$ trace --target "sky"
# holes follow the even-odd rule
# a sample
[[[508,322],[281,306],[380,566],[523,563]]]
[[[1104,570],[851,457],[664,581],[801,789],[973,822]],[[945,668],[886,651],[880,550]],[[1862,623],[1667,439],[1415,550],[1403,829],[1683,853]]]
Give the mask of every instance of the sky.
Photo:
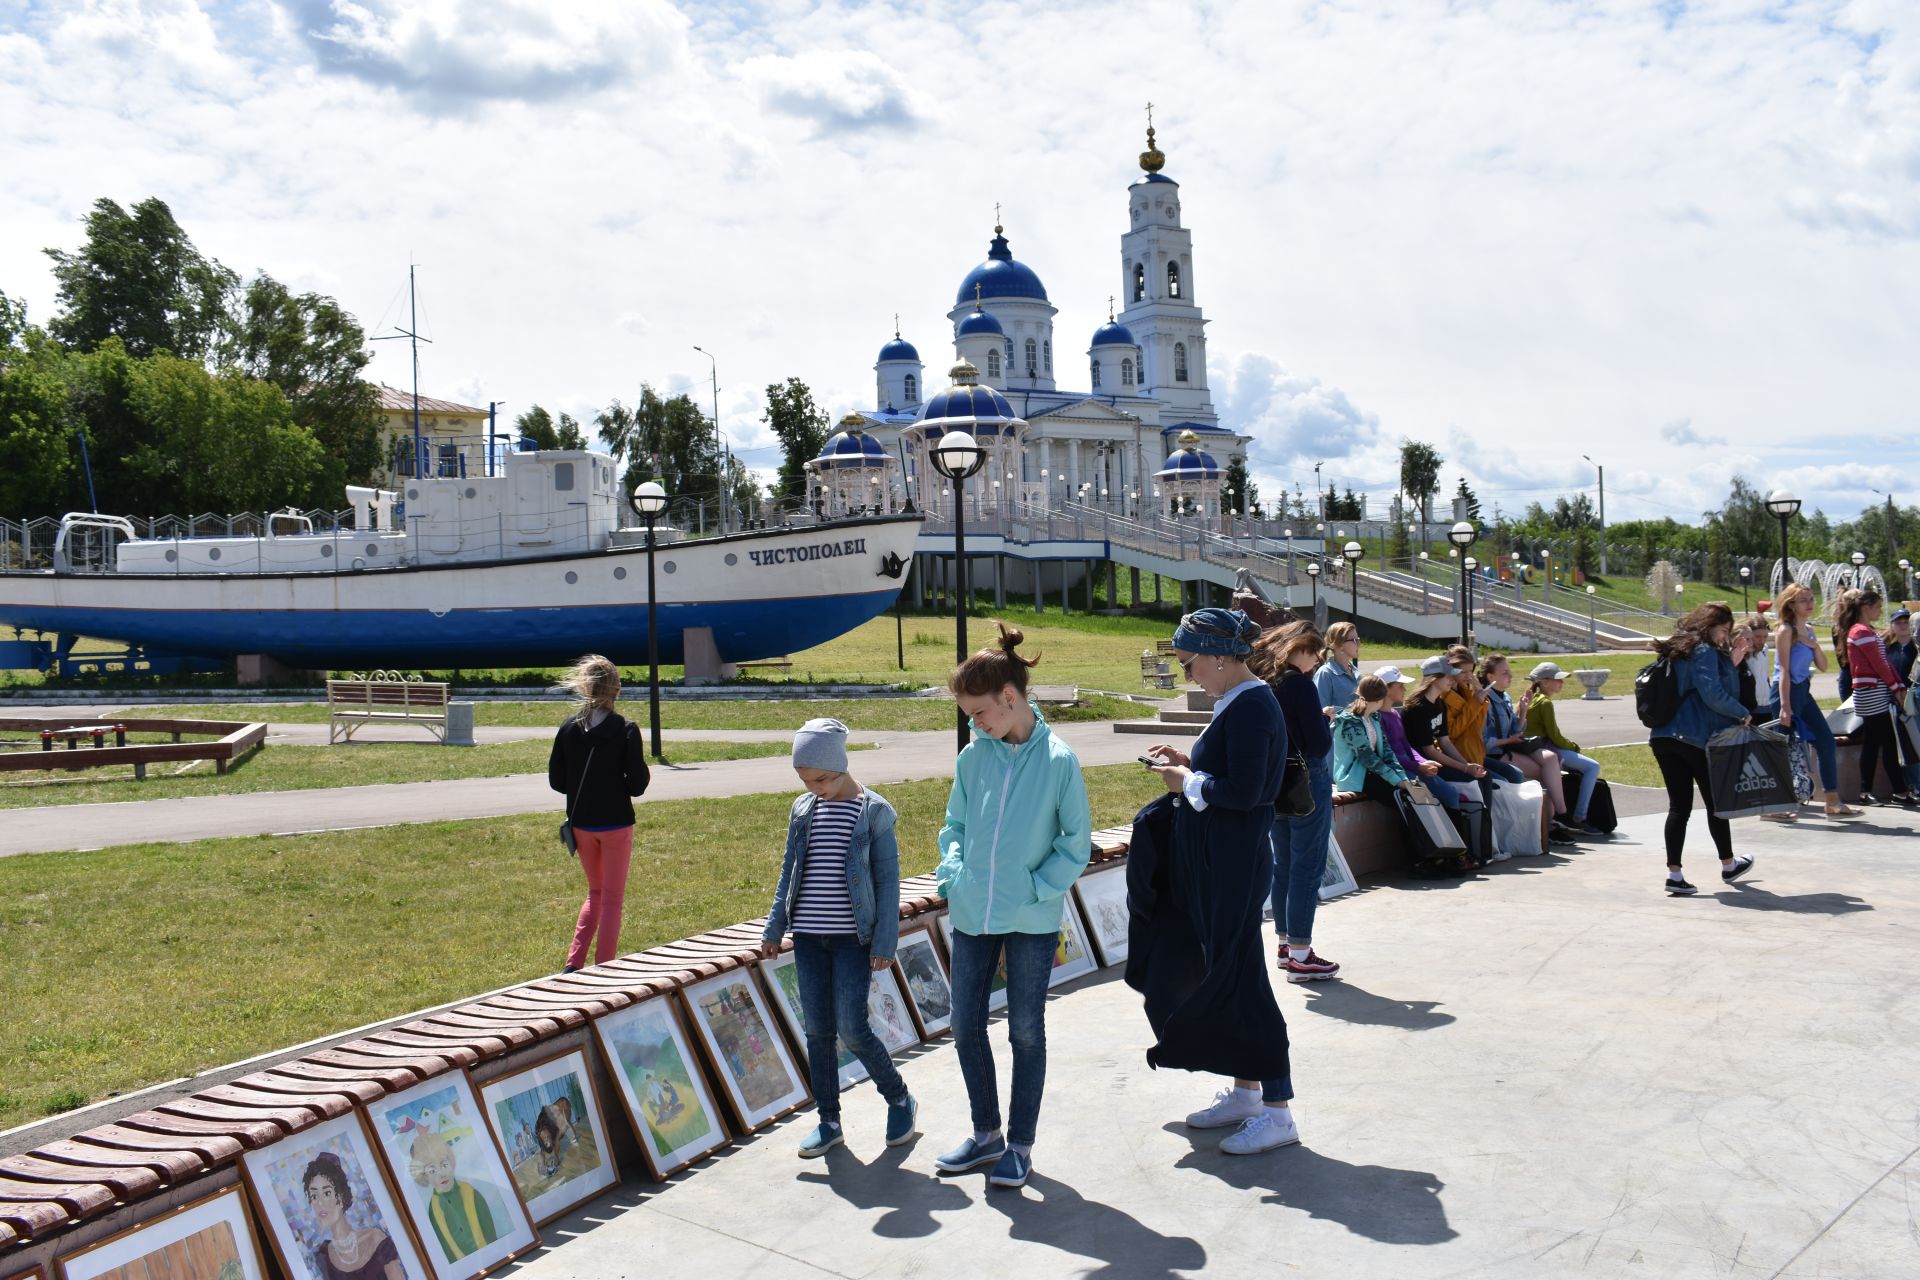
[[[1465,475],[1490,513],[1593,488],[1604,465],[1608,521],[1665,516],[1696,523],[1739,475],[1845,517],[1887,493],[1920,504],[1920,5],[1869,0],[1847,3],[1177,0],[848,4],[549,0],[0,0],[0,288],[44,322],[55,306],[44,246],[76,247],[91,202],[162,197],[202,250],[237,269],[338,298],[374,335],[403,324],[408,263],[418,264],[422,393],[520,412],[535,402],[583,418],[646,383],[710,403],[708,349],[718,365],[720,426],[752,466],[779,464],[762,419],[766,384],[799,376],[833,418],[874,403],[873,358],[898,322],[939,380],[952,356],[947,311],[961,277],[984,256],[998,203],[1016,256],[1040,273],[1054,304],[1062,383],[1123,282],[1119,247],[1149,103],[1194,242],[1193,296],[1209,318],[1209,376],[1222,422],[1252,436],[1251,469],[1265,494],[1326,479],[1381,498],[1397,485],[1399,443],[1423,439],[1441,451],[1444,492]],[[405,342],[377,343],[373,377],[407,385]]]

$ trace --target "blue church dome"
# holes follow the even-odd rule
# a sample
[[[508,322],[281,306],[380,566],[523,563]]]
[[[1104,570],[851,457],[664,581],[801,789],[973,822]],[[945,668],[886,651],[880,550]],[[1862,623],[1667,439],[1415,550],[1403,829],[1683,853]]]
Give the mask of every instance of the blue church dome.
[[[996,234],[991,243],[988,258],[969,272],[962,282],[956,296],[956,304],[962,305],[978,298],[1025,298],[1047,301],[1045,286],[1033,270],[1012,257],[1002,228],[996,227]]]
[[[1217,479],[1224,473],[1212,455],[1198,448],[1198,437],[1192,431],[1183,431],[1179,439],[1181,447],[1168,456],[1164,468],[1155,475],[1158,480],[1192,480]]]
[[[909,361],[918,363],[920,358],[914,346],[896,335],[896,338],[887,343],[879,352],[878,362],[897,361]]]
[[[994,316],[980,309],[976,309],[961,320],[956,329],[956,338],[985,334],[1000,337],[1005,337],[1004,329]]]
[[[931,396],[921,410],[918,421],[923,424],[945,419],[960,419],[964,421],[941,424],[952,429],[964,429],[977,436],[998,434],[1003,427],[1009,427],[1018,420],[1007,398],[993,387],[977,384],[978,371],[971,363],[963,361],[952,370],[953,385]]]
[[[887,460],[886,452],[874,437],[858,430],[847,430],[830,437],[816,460],[824,466],[835,467],[858,466],[884,466]]]
[[[1114,345],[1133,347],[1138,345],[1129,329],[1120,323],[1110,320],[1107,324],[1098,329],[1093,336],[1091,346],[1096,347]]]

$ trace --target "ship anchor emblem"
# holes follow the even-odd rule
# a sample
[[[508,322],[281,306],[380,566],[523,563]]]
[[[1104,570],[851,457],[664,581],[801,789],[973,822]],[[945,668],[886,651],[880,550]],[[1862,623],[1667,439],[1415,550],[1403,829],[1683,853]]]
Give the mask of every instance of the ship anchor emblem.
[[[892,579],[900,579],[905,567],[905,562],[897,553],[887,552],[881,559],[879,575]]]

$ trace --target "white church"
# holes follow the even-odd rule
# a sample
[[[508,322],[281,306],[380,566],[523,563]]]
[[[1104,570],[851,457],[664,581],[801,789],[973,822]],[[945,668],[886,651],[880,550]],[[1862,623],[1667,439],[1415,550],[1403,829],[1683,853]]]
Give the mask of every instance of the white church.
[[[1221,480],[1234,459],[1243,459],[1250,439],[1220,425],[1208,388],[1205,323],[1197,298],[1191,233],[1182,222],[1179,184],[1162,171],[1166,161],[1149,126],[1138,179],[1128,188],[1128,224],[1120,239],[1121,293],[1126,306],[1095,329],[1083,353],[1055,340],[1055,308],[1036,270],[1014,257],[1003,227],[996,225],[987,256],[962,279],[949,312],[955,358],[981,386],[1002,394],[1014,415],[1027,424],[988,444],[992,454],[974,487],[977,504],[1013,502],[1054,507],[1072,501],[1139,518],[1167,508],[1177,489],[1192,495],[1197,482],[1211,499],[1197,506],[1217,515]],[[943,510],[942,481],[926,460],[927,440],[914,427],[952,379],[944,362],[930,374],[915,346],[897,332],[877,355],[875,408],[847,415],[811,469],[816,509],[836,514],[857,506],[896,506],[907,495],[920,510]],[[1189,483],[1161,485],[1178,474]]]

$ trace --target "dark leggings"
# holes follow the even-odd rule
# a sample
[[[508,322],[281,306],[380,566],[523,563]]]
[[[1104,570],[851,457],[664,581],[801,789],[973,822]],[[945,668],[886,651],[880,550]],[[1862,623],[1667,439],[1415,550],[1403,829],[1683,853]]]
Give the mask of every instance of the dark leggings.
[[[1729,823],[1713,814],[1706,750],[1676,738],[1660,737],[1651,740],[1650,746],[1666,787],[1669,803],[1669,812],[1665,826],[1666,861],[1671,868],[1681,866],[1686,833],[1693,807],[1693,794],[1696,786],[1706,807],[1708,828],[1720,857],[1724,860],[1733,857]]]
[[[1895,723],[1890,713],[1883,711],[1877,714],[1865,716],[1857,736],[1861,742],[1860,765],[1860,790],[1868,796],[1873,794],[1876,769],[1883,765],[1893,794],[1903,792],[1906,788],[1895,740]]]

